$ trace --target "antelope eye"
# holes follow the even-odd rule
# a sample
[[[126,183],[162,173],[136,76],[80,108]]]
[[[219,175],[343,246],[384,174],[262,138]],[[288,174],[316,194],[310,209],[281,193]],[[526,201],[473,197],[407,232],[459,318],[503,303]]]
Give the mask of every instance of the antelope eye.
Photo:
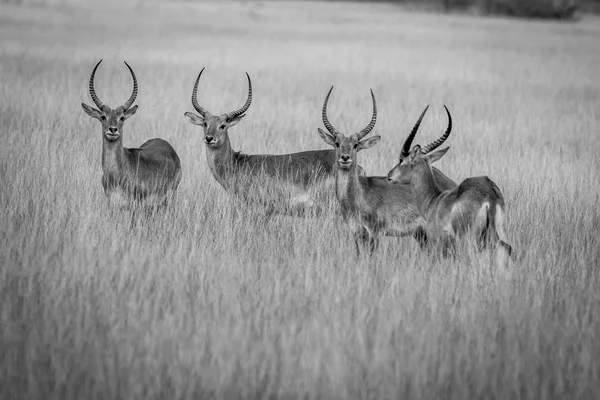
[[[224,124],[220,126],[219,129],[224,130],[226,127],[226,125]]]
[[[335,142],[335,145],[338,149],[340,146],[338,142]]]
[[[358,144],[354,144],[353,147],[355,149],[359,148],[358,147]]]
[[[122,122],[126,119],[124,117],[120,117],[120,121]]]
[[[103,115],[99,118],[102,120],[106,120],[106,116],[104,115]]]

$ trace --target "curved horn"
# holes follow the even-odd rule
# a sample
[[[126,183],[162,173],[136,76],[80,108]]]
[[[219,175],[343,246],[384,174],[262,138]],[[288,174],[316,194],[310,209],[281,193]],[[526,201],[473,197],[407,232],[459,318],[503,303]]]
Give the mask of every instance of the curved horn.
[[[248,73],[246,72],[247,77],[248,81],[248,96],[245,104],[239,109],[235,111],[227,113],[227,118],[230,120],[245,113],[247,111],[251,104],[252,100],[252,87],[251,80]]]
[[[442,145],[449,136],[451,132],[452,128],[452,119],[449,111],[447,107],[444,105],[444,107],[447,113],[448,117],[448,124],[447,128],[445,132],[440,138],[428,145],[423,148],[423,154],[427,154],[441,145]]]
[[[337,131],[329,121],[327,117],[327,109],[328,101],[334,87],[333,85],[332,85],[326,96],[323,106],[322,113],[322,120],[324,125],[328,131],[330,133],[334,136],[335,136]]]
[[[94,87],[94,80],[96,71],[98,67],[103,60],[101,59],[95,66],[92,72],[89,83],[89,89],[90,95],[92,99],[96,106],[100,109],[102,109],[103,105],[103,104],[100,100],[96,94]]]
[[[124,62],[130,71],[131,74],[133,79],[133,90],[131,96],[123,106],[125,110],[129,109],[133,104],[137,96],[138,92],[138,86],[136,77],[134,72],[127,62]]]
[[[427,105],[425,109],[423,111],[410,133],[405,142],[402,149],[401,156],[405,157],[409,155],[411,146],[415,136],[418,130],[423,118],[429,107],[429,105]]]
[[[377,118],[377,111],[376,102],[372,89],[370,90],[371,94],[373,106],[373,113],[372,118],[370,122],[363,130],[358,133],[358,140],[360,140],[370,132],[371,132],[375,125]]]
[[[207,111],[199,105],[198,101],[197,100],[197,94],[199,82],[201,76],[205,68],[206,67],[203,67],[196,79],[191,98],[193,107],[198,111],[202,117],[206,117]]]

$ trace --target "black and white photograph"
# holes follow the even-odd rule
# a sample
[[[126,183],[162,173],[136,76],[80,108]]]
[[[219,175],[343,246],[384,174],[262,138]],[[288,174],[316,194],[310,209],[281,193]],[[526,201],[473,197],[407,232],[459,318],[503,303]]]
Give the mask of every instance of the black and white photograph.
[[[303,399],[560,400],[600,398],[600,0],[0,0],[0,400]]]

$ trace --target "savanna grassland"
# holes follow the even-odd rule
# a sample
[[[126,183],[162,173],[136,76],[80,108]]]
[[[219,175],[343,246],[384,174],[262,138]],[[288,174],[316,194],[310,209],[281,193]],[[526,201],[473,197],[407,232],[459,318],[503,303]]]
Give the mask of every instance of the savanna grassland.
[[[575,24],[424,14],[382,4],[299,2],[54,2],[35,7],[0,4],[0,399],[399,398],[492,399],[594,398],[600,389],[600,78],[600,22],[590,16]],[[328,147],[318,136],[321,104],[331,83],[337,86],[330,102],[330,120],[348,134],[362,128],[370,119],[369,87],[377,97],[380,115],[374,133],[383,136],[380,144],[359,154],[359,162],[373,175],[384,175],[395,163],[403,140],[426,104],[432,105],[416,141],[432,141],[447,125],[443,104],[450,108],[455,122],[450,151],[436,166],[457,181],[473,175],[488,175],[502,188],[507,204],[506,234],[521,258],[508,276],[500,276],[484,256],[467,252],[458,260],[436,262],[411,239],[385,238],[374,257],[356,256],[349,230],[333,215],[318,218],[270,217],[229,197],[209,173],[200,129],[186,122],[182,113],[192,110],[190,96],[195,76],[205,66],[199,102],[215,114],[241,107],[246,95],[245,70],[254,80],[254,101],[245,119],[229,132],[235,149],[251,153],[281,153]],[[134,147],[155,136],[168,140],[181,155],[183,178],[176,202],[151,217],[108,209],[101,185],[101,125],[83,112],[80,103],[92,104],[86,88],[90,72],[100,58],[105,59],[96,76],[96,89],[103,102],[116,107],[129,97],[132,82],[123,60],[134,67],[140,86],[138,113],[124,124],[124,145]]]

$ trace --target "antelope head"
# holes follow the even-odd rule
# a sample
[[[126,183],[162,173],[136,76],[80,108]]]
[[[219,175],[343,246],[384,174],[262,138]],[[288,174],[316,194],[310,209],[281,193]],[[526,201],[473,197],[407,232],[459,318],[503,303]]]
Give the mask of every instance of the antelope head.
[[[452,127],[452,119],[449,111],[444,104],[444,107],[447,113],[449,122],[446,130],[442,136],[433,142],[424,147],[416,145],[411,149],[412,143],[424,116],[429,106],[425,108],[405,142],[400,153],[398,164],[388,173],[388,181],[395,182],[406,184],[410,184],[413,176],[417,169],[421,169],[426,168],[431,170],[431,164],[440,159],[450,149],[448,147],[435,151],[438,147],[442,145],[450,135]]]
[[[373,136],[365,140],[361,140],[374,128],[377,117],[377,111],[375,98],[372,89],[371,94],[373,106],[373,114],[370,123],[363,129],[359,132],[348,136],[346,136],[332,126],[327,117],[327,107],[328,101],[333,89],[332,85],[325,99],[322,111],[322,119],[327,132],[318,127],[319,134],[324,141],[335,149],[339,168],[345,170],[349,170],[353,164],[356,165],[356,158],[358,151],[369,148],[378,143],[381,138],[380,136]]]
[[[196,80],[192,94],[192,104],[199,115],[187,111],[184,115],[190,123],[201,126],[204,130],[204,140],[207,146],[214,149],[220,148],[229,141],[228,133],[228,129],[236,124],[244,117],[246,112],[250,106],[252,101],[252,85],[248,73],[246,73],[248,81],[248,96],[245,104],[238,110],[219,115],[213,115],[198,104],[197,97],[198,86],[204,67],[200,72]]]
[[[90,96],[97,107],[97,109],[82,103],[83,110],[90,116],[97,119],[101,122],[103,135],[108,141],[115,141],[121,138],[124,121],[136,113],[138,105],[131,107],[136,98],[138,93],[138,89],[137,80],[134,72],[130,66],[125,62],[126,65],[130,71],[133,79],[133,91],[130,97],[125,104],[114,109],[102,103],[96,94],[94,86],[94,79],[96,71],[102,60],[100,60],[96,65],[93,70],[90,78],[89,85]]]

